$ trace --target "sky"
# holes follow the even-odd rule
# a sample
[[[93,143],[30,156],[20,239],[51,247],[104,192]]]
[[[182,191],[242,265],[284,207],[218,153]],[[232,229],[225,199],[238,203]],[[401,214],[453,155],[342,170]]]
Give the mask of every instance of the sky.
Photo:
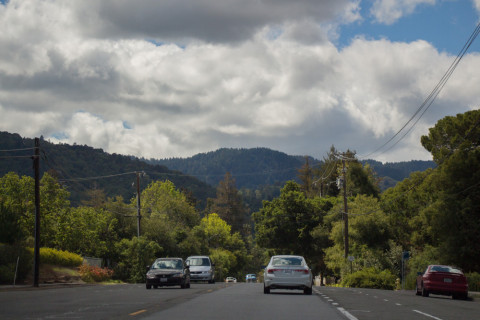
[[[309,155],[322,160],[333,145],[340,152],[354,149],[359,159],[373,159],[384,162],[431,160],[431,156],[421,145],[420,138],[442,118],[478,109],[480,105],[480,39],[475,40],[433,101],[418,111],[452,65],[479,22],[480,0],[136,0],[0,0],[0,130],[30,138],[42,136],[51,142],[86,145],[114,153],[159,159],[190,156],[223,148],[247,148],[264,147],[294,155]]]

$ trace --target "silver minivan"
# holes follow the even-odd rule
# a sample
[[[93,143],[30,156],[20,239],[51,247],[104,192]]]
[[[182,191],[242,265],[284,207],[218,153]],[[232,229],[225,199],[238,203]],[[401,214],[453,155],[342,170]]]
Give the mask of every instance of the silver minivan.
[[[191,256],[186,259],[186,263],[189,267],[190,273],[190,281],[207,281],[210,283],[215,283],[215,266],[212,262],[209,256]]]

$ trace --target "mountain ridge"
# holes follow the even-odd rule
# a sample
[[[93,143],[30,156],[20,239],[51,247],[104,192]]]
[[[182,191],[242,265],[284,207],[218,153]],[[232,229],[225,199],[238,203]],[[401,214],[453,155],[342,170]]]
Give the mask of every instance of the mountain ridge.
[[[264,147],[250,148],[222,148],[204,153],[200,153],[188,158],[147,159],[124,155],[110,154],[101,149],[81,145],[55,144],[41,138],[41,174],[48,171],[59,179],[71,193],[72,204],[79,205],[88,197],[88,189],[102,189],[107,197],[122,196],[127,202],[136,195],[132,184],[135,180],[134,173],[139,172],[147,173],[141,179],[141,190],[154,180],[170,180],[179,188],[191,193],[199,202],[199,207],[205,207],[207,199],[216,197],[215,188],[228,171],[235,180],[237,187],[252,208],[258,208],[263,200],[269,200],[278,195],[285,182],[292,180],[297,181],[298,170],[304,165],[307,157],[311,167],[319,166],[322,162],[309,156],[294,156]],[[24,138],[14,133],[0,132],[0,150],[16,150],[9,153],[2,152],[0,159],[0,176],[12,171],[20,175],[33,176],[32,161],[34,139]],[[422,171],[435,166],[435,162],[416,160],[408,162],[388,163],[384,164],[374,160],[364,160],[362,164],[368,163],[381,179],[381,190],[385,189],[408,177],[414,171]],[[25,149],[30,155],[26,156]]]

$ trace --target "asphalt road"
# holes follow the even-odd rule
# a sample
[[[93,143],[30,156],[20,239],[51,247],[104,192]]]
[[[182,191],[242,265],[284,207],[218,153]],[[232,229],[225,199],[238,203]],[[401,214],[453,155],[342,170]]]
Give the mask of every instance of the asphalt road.
[[[0,319],[190,319],[321,319],[337,320],[392,319],[426,320],[471,319],[480,319],[480,302],[474,301],[451,300],[452,298],[432,295],[428,298],[416,296],[412,291],[387,291],[383,290],[322,287],[314,287],[313,296],[303,295],[302,291],[272,290],[272,294],[263,294],[263,283],[213,284],[201,284],[193,283],[191,289],[182,289],[175,287],[146,290],[143,284],[105,285],[46,288],[27,288],[19,290],[0,291]]]
[[[347,309],[351,316],[351,320],[383,319],[396,320],[404,319],[415,320],[427,320],[431,319],[442,320],[480,319],[480,304],[478,301],[466,300],[454,300],[450,297],[431,294],[428,298],[415,295],[415,291],[395,291],[371,289],[345,288],[321,287],[316,287],[315,291],[322,299],[337,308],[342,308]]]

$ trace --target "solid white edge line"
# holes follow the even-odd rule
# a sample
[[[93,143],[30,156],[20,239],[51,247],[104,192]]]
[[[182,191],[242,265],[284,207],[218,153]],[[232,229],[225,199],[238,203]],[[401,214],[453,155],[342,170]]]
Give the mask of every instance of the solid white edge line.
[[[343,308],[342,307],[338,307],[337,309],[350,320],[358,320],[357,318],[352,315],[347,311]]]
[[[431,315],[420,311],[418,310],[413,310],[413,311],[423,315],[427,317],[428,317],[438,320],[442,320],[442,319]]]

